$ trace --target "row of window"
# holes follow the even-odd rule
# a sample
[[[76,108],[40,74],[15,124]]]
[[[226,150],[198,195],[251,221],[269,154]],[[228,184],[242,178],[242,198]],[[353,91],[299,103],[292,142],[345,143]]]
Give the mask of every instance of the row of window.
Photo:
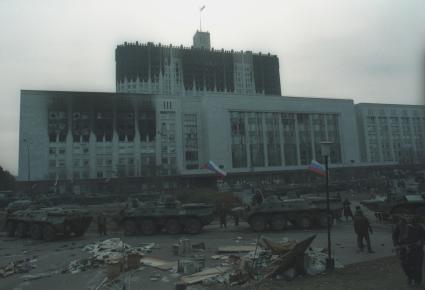
[[[322,162],[322,158],[320,142],[325,141],[332,141],[330,159],[332,163],[342,163],[340,143],[338,114],[318,114],[266,112],[230,112],[231,133],[232,147],[232,167],[238,168],[292,165],[305,165],[310,163],[313,158]]]

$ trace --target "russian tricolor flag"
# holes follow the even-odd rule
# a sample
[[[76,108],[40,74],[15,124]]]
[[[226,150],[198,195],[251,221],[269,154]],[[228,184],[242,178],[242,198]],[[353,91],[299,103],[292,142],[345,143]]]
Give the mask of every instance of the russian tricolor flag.
[[[222,177],[224,177],[228,174],[218,166],[212,161],[210,160],[208,163],[204,164],[203,168],[207,169],[216,173]]]
[[[326,176],[326,170],[324,166],[315,160],[312,160],[311,164],[308,166],[308,170],[309,170],[317,174],[324,176]]]

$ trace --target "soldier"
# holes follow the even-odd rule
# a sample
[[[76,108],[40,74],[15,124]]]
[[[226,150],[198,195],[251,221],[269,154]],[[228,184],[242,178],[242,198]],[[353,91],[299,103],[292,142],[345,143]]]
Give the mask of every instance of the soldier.
[[[257,190],[254,195],[252,199],[252,205],[261,205],[264,200],[264,197],[261,191],[259,190]]]
[[[220,224],[220,228],[228,229],[227,228],[227,216],[226,207],[225,209],[224,203],[222,203],[219,212]]]
[[[368,252],[370,253],[374,253],[371,248],[370,237],[368,232],[373,233],[373,232],[368,219],[364,215],[359,205],[358,207],[357,205],[355,214],[353,219],[354,221],[354,229],[357,236],[357,241],[358,247],[360,251],[363,251],[364,247],[363,240],[365,240],[367,244]]]
[[[424,253],[423,250],[423,246],[425,239],[425,231],[423,227],[413,222],[413,218],[409,216],[405,216],[400,219],[398,224],[394,230],[392,235],[393,243],[396,248],[397,253],[400,259],[401,266],[407,277],[407,283],[412,286],[420,285],[422,281],[422,269]]]
[[[97,222],[98,230],[100,236],[105,235],[106,237],[107,233],[106,220],[106,218],[102,211],[98,216],[97,218]]]
[[[350,206],[351,204],[348,199],[349,198],[346,198],[343,203],[343,213],[345,217],[346,221],[348,221],[348,219],[350,216],[352,220],[353,218],[353,214]]]
[[[239,225],[239,213],[235,213],[234,216],[234,222],[236,227],[240,226]]]

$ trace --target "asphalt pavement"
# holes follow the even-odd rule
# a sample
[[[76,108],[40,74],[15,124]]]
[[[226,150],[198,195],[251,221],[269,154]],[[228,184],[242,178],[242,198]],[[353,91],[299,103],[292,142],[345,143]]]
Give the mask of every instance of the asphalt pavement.
[[[65,268],[73,260],[86,257],[88,253],[81,251],[85,245],[105,239],[98,237],[96,233],[88,232],[84,237],[67,240],[61,240],[48,243],[43,242],[10,238],[0,235],[0,265],[27,257],[36,256],[35,268],[31,270],[30,274],[58,272]],[[151,255],[175,262],[178,258],[172,254],[172,245],[179,239],[185,237],[191,239],[192,243],[205,242],[206,248],[207,266],[217,265],[218,261],[210,259],[219,246],[234,245],[248,245],[255,244],[259,235],[251,230],[246,223],[242,223],[237,227],[230,225],[227,230],[221,229],[216,223],[205,228],[201,234],[190,236],[172,236],[163,234],[154,236],[125,237],[119,232],[110,233],[106,238],[118,237],[132,246],[137,246],[143,243],[155,242],[157,246],[153,251]],[[374,232],[371,236],[372,246],[376,253],[358,252],[356,244],[356,239],[351,222],[337,222],[332,228],[331,240],[334,257],[344,265],[356,263],[393,255],[391,241],[391,226],[373,224]],[[38,290],[56,290],[95,289],[105,277],[104,269],[99,268],[75,274],[55,274],[49,277],[28,281],[24,281],[25,274],[17,274],[4,278],[0,278],[0,289],[23,290],[27,289]],[[130,289],[171,290],[178,279],[175,274],[147,267],[142,268],[123,275],[124,283],[131,285]],[[327,247],[327,229],[300,230],[296,229],[290,229],[283,232],[267,232],[260,235],[279,242],[285,238],[290,239],[301,240],[315,234],[317,236],[311,247],[323,248]],[[150,279],[153,275],[157,275],[161,278],[155,282]],[[115,289],[122,289],[119,285],[115,285]]]

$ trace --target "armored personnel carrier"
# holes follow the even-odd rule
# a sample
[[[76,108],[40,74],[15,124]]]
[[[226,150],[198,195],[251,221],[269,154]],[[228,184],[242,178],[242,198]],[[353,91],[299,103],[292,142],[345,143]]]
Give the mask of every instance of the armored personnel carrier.
[[[397,220],[398,215],[408,214],[420,217],[425,217],[425,195],[423,194],[408,195],[394,194],[390,194],[384,197],[377,197],[373,199],[365,200],[361,201],[361,204],[367,208],[375,213],[375,215],[382,217],[385,220],[391,218]]]
[[[92,217],[86,210],[74,208],[52,207],[41,207],[29,206],[28,208],[11,212],[6,215],[4,228],[10,238],[11,237],[16,236],[22,238],[29,237],[36,240],[40,240],[51,241],[55,239],[59,236],[63,236],[67,237],[72,236],[83,236],[92,221]]]
[[[302,198],[292,199],[282,199],[275,196],[269,196],[261,202],[247,208],[244,215],[246,220],[254,231],[261,232],[269,229],[277,231],[283,230],[288,227],[289,222],[298,227],[304,229],[309,229],[315,226],[323,227],[327,226],[327,215],[326,208],[322,208],[316,205],[312,202]]]
[[[143,203],[133,199],[127,203],[126,207],[119,213],[117,220],[124,230],[124,235],[135,235],[139,234],[148,235],[152,235],[161,231],[164,231],[169,234],[179,234],[183,232],[189,234],[196,234],[200,232],[204,226],[210,224],[213,219],[213,206],[199,203],[185,204],[181,204],[177,201],[173,199],[168,199],[158,202],[147,202]]]

